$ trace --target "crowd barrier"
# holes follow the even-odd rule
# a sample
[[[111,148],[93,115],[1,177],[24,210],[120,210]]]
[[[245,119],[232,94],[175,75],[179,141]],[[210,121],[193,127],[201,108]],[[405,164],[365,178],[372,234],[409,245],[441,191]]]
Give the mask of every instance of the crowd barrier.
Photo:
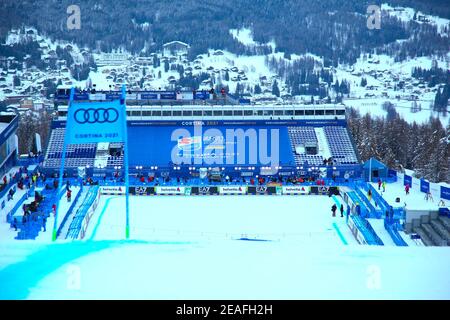
[[[339,187],[319,186],[257,186],[235,185],[226,185],[222,186],[133,186],[129,187],[129,193],[132,195],[148,196],[155,195],[237,195],[328,195],[339,194]],[[111,195],[124,194],[124,186],[120,187],[111,187],[103,190],[108,190],[108,192],[101,190],[102,194],[107,194]]]

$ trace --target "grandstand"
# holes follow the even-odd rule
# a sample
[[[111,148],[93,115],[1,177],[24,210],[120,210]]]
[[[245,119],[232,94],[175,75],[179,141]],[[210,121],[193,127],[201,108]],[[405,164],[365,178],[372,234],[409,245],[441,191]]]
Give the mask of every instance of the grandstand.
[[[127,106],[130,165],[132,173],[135,168],[155,176],[162,174],[181,176],[187,178],[196,177],[201,168],[218,169],[225,175],[229,175],[234,177],[264,175],[268,167],[277,168],[277,172],[285,176],[289,175],[308,176],[320,169],[329,177],[359,178],[362,171],[354,145],[346,127],[345,107],[341,105],[250,105],[228,95],[218,97],[214,94],[202,92],[194,93],[156,92],[129,92],[127,96]],[[91,175],[123,168],[123,144],[99,144],[73,145],[69,147],[67,153],[66,172],[75,174],[77,167],[85,167]],[[57,172],[60,163],[67,111],[68,93],[62,91],[57,94],[55,102],[58,106],[58,118],[53,121],[51,136],[45,157],[44,169],[53,174]],[[81,92],[74,95],[77,101],[106,101],[119,97],[117,92],[98,92],[94,94]],[[174,159],[172,150],[178,150],[179,160]],[[176,138],[172,136],[178,130],[185,132]],[[250,154],[256,144],[256,158]],[[272,163],[262,157],[261,153],[266,154]],[[273,159],[275,150],[279,159]],[[239,133],[243,133],[244,139],[240,140]],[[208,136],[211,131],[215,132],[213,137]],[[196,152],[196,148],[200,148],[202,152]],[[229,142],[230,133],[234,135]]]

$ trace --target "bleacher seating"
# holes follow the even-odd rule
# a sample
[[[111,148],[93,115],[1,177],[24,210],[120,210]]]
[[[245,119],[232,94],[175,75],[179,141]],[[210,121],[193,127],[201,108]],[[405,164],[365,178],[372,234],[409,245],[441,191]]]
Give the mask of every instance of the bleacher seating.
[[[353,164],[357,164],[358,160],[352,143],[345,127],[333,126],[325,126],[324,129],[325,135],[327,139],[331,154],[337,165],[338,164],[344,165]],[[318,141],[314,127],[288,127],[288,131],[291,145],[294,155],[296,165],[302,165],[306,162],[310,165],[317,166],[323,164],[323,156],[321,155],[298,154],[295,152],[296,146],[303,145],[301,146],[317,145]]]
[[[333,158],[337,163],[342,165],[351,164],[357,164],[358,160],[352,143],[349,136],[348,132],[345,127],[333,126],[325,126],[324,131],[327,138],[331,153]]]
[[[86,144],[68,145],[66,152],[66,161],[65,166],[68,167],[93,166],[95,158],[97,144],[93,143]],[[55,168],[60,167],[63,148],[64,134],[65,130],[62,128],[57,128],[52,131],[44,162],[44,166],[50,168]]]
[[[317,166],[323,164],[323,157],[319,155],[299,154],[295,153],[296,146],[301,145],[317,145],[317,137],[315,131],[313,127],[288,127],[288,132],[290,140],[291,146],[293,152],[296,165],[303,165],[306,163],[309,165]]]

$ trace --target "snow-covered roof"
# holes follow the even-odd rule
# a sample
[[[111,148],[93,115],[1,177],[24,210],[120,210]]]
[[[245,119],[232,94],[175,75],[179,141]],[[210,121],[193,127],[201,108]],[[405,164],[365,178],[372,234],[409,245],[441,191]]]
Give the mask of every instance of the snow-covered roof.
[[[179,41],[173,41],[163,44],[163,47],[174,45],[176,44],[188,47],[189,47],[191,46],[183,42]]]

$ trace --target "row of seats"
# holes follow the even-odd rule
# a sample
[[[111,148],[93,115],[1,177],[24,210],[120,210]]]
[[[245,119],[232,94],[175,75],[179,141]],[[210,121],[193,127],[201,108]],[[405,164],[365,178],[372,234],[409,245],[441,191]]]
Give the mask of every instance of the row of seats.
[[[96,154],[97,144],[93,143],[88,143],[86,144],[68,145],[66,151],[66,158],[65,167],[72,167],[93,166]],[[44,161],[44,167],[54,168],[59,167],[61,163],[61,159],[63,151],[65,128],[57,128],[52,130],[46,155]]]
[[[358,160],[352,143],[349,136],[348,132],[345,127],[333,126],[325,126],[324,129],[325,135],[326,135],[332,156],[337,162],[339,164],[357,164]]]

